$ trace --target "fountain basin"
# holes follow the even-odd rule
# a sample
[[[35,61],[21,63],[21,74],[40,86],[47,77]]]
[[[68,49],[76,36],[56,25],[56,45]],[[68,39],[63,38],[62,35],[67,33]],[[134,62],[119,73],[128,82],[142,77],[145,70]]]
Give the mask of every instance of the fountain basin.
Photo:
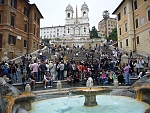
[[[83,95],[76,95],[78,96],[64,97],[50,99],[34,102],[32,104],[32,110],[29,111],[29,113],[66,113],[99,113],[97,112],[106,113],[144,113],[148,108],[149,110],[149,105],[145,103],[129,97],[118,96],[102,95],[98,95],[96,96],[97,102],[97,106],[91,107],[89,107],[83,106],[84,100],[85,99]]]

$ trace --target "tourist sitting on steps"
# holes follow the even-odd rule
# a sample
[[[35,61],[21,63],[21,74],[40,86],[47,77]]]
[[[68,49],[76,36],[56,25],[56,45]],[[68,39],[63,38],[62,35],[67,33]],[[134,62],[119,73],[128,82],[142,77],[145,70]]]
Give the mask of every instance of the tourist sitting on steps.
[[[49,88],[54,86],[52,86],[53,84],[53,78],[48,71],[44,76],[44,80],[43,78],[44,84],[44,88],[48,88],[47,87]]]
[[[35,82],[36,78],[33,71],[32,73],[31,71],[30,79],[29,77],[30,83],[31,88],[35,89]]]
[[[23,88],[25,91],[26,84],[30,83],[27,81],[29,80],[27,76],[27,73],[25,71],[23,74],[22,80]]]
[[[74,76],[73,80],[73,84],[75,87],[76,81],[79,87],[79,73],[77,71],[76,74]]]
[[[70,85],[72,85],[73,80],[72,76],[73,76],[71,71],[69,71],[68,74],[69,76],[67,78],[67,83]]]

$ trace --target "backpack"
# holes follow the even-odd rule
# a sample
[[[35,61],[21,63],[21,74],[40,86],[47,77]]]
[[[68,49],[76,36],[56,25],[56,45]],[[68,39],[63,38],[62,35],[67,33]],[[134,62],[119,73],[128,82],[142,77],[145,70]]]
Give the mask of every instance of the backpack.
[[[8,69],[6,68],[4,68],[4,72],[3,72],[6,76],[8,73]]]

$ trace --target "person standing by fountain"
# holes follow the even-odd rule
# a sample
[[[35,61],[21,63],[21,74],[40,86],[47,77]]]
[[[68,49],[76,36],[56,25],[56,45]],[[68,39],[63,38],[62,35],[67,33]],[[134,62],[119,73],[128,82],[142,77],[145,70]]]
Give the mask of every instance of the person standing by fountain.
[[[129,63],[127,63],[124,69],[125,82],[125,85],[130,85],[130,81],[129,72],[129,68],[130,68],[128,64]]]
[[[38,70],[39,66],[36,59],[35,61],[34,59],[34,63],[30,66],[32,66],[32,69],[36,78],[36,82],[40,81],[39,80],[38,75]]]
[[[14,76],[15,76],[17,82],[18,80],[18,75],[16,74],[17,70],[16,63],[15,65],[14,61],[10,68],[10,75],[12,79],[12,81],[15,81]]]

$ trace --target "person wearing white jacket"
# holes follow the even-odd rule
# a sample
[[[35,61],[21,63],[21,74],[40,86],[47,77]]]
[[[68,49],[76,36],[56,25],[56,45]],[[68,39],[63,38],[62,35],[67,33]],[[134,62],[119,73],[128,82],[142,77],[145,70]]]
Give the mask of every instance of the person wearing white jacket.
[[[56,73],[56,63],[55,62],[51,63],[50,68],[49,67],[51,75],[53,76],[53,80],[56,80],[56,76],[57,78]]]

